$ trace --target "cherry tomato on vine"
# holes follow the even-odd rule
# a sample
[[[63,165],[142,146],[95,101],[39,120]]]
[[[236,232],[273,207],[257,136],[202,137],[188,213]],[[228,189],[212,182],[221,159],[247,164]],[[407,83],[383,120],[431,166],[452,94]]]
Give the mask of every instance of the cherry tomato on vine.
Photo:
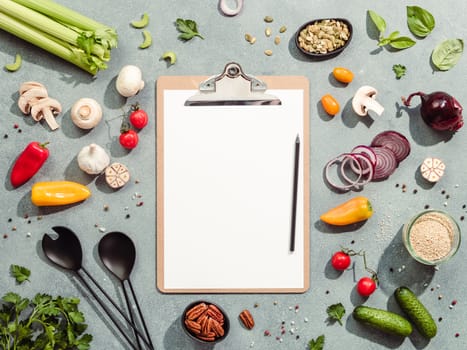
[[[326,112],[327,113],[332,116],[336,115],[339,111],[340,110],[340,106],[338,102],[333,96],[329,94],[324,94],[321,99],[321,103],[323,108]]]
[[[119,141],[122,146],[127,149],[132,149],[136,147],[138,143],[139,139],[138,134],[133,130],[128,130],[122,132],[119,137]]]
[[[346,68],[342,67],[335,67],[333,71],[333,75],[336,80],[343,83],[350,83],[353,79],[354,75],[353,72]]]
[[[349,267],[351,263],[351,260],[350,255],[342,251],[337,251],[339,252],[334,253],[331,259],[331,264],[334,269],[341,271],[345,270]]]
[[[375,279],[370,277],[363,277],[358,281],[357,286],[357,291],[360,295],[365,297],[369,296],[375,291],[377,286],[376,283]]]
[[[146,112],[142,109],[139,108],[139,105],[133,105],[132,108],[132,112],[130,113],[129,120],[132,126],[133,126],[138,129],[142,129],[143,128],[147,125],[148,121],[148,116]]]

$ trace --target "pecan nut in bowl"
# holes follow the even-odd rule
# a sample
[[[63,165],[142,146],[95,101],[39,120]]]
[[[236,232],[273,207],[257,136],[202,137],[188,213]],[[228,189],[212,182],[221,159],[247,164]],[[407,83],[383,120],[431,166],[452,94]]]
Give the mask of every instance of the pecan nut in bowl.
[[[181,317],[182,327],[188,336],[198,342],[203,343],[217,343],[226,337],[229,331],[230,325],[229,320],[225,312],[218,306],[212,303],[204,301],[198,301],[190,304],[186,307]]]
[[[242,324],[245,328],[249,330],[253,329],[255,324],[254,319],[250,311],[246,309],[239,314],[239,318]]]

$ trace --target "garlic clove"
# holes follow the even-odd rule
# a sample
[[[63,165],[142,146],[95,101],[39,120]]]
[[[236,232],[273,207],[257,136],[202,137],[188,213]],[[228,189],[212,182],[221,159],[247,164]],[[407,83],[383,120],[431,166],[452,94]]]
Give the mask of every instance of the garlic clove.
[[[91,144],[82,148],[77,157],[78,164],[81,170],[87,173],[93,175],[101,174],[110,163],[110,158],[106,151],[100,146],[96,144]]]

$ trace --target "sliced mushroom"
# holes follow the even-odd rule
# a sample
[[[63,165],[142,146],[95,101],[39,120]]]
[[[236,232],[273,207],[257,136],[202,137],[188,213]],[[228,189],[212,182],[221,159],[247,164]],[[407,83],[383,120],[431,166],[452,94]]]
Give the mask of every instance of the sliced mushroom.
[[[46,97],[37,101],[37,103],[33,104],[31,108],[31,115],[34,120],[39,121],[44,118],[47,123],[52,130],[56,130],[59,126],[54,117],[61,112],[62,108],[60,103],[56,100],[50,97]]]
[[[40,87],[44,88],[46,87],[42,84],[38,82],[33,81],[30,81],[22,83],[19,89],[19,92],[21,96],[25,91],[26,91],[36,87]]]
[[[31,107],[41,99],[48,97],[48,92],[44,86],[37,86],[31,85],[24,89],[20,89],[20,96],[18,100],[18,106],[22,112],[26,115],[30,114]]]
[[[360,116],[366,116],[369,111],[373,111],[379,116],[383,113],[384,109],[375,99],[377,94],[377,90],[370,86],[361,86],[357,91],[354,96],[352,101],[352,105],[354,112]]]

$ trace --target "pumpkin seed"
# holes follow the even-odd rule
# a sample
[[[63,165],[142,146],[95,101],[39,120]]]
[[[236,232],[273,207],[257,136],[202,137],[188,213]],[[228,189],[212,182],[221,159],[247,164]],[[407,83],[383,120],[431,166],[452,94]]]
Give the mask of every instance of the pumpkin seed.
[[[270,37],[272,33],[271,28],[267,27],[265,30],[265,35],[268,37]]]
[[[247,33],[246,35],[245,33],[245,40],[249,42],[251,42],[252,38],[253,38],[252,35],[251,35]]]
[[[270,49],[264,51],[265,55],[270,56],[273,54],[272,50],[268,50]]]
[[[273,18],[270,16],[266,16],[265,18],[264,16],[264,21],[267,23],[271,23],[273,22]]]
[[[282,39],[278,36],[276,36],[274,40],[274,42],[276,45],[280,44],[281,40]]]
[[[286,26],[282,26],[279,30],[280,33],[284,33],[287,29]]]

